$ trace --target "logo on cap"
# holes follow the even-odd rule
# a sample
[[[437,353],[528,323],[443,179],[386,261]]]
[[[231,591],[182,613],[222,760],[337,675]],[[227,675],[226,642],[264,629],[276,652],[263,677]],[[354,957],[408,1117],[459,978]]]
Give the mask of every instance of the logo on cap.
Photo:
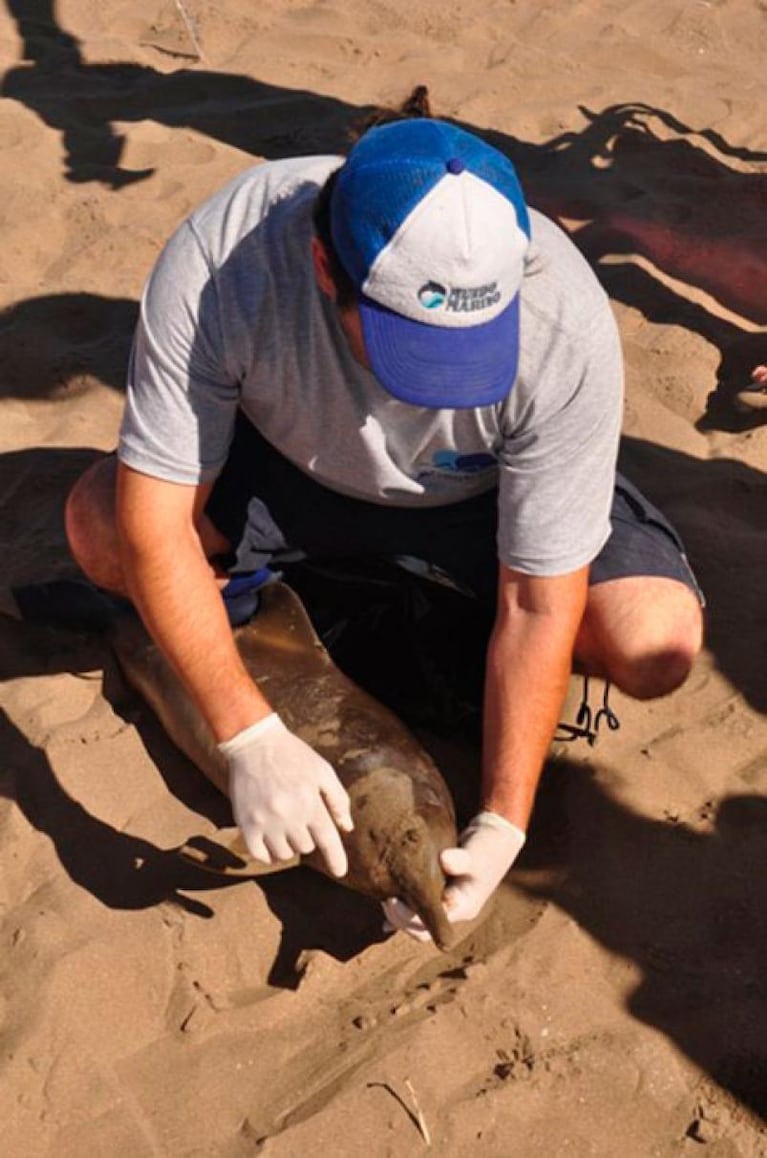
[[[435,309],[441,306],[445,303],[447,296],[447,288],[433,281],[430,281],[421,286],[418,292],[418,298],[422,306],[429,310]]]

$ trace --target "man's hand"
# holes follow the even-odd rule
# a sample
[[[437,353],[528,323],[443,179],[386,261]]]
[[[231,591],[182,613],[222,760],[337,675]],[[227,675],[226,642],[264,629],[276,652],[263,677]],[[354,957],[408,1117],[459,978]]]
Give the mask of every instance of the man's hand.
[[[353,829],[349,798],[332,767],[307,744],[287,729],[277,714],[273,713],[218,746],[228,760],[230,796],[235,820],[253,857],[270,864],[318,849],[332,874],[340,878],[347,873],[347,858],[338,829],[348,832]]]
[[[444,906],[451,923],[473,919],[478,916],[488,899],[515,861],[525,842],[527,834],[497,813],[485,811],[476,816],[459,836],[459,847],[442,850],[440,858],[442,867],[447,876],[453,878],[447,885],[444,895]],[[392,898],[383,903],[386,920],[385,930],[402,930],[417,940],[428,941],[430,937],[421,920],[399,898]]]

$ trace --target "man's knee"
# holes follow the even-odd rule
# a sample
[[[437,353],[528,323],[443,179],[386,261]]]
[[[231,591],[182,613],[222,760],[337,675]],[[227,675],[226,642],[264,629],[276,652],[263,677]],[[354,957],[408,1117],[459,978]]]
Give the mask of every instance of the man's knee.
[[[65,528],[70,551],[83,572],[94,582],[109,589],[118,590],[122,587],[114,512],[115,500],[116,462],[113,455],[95,462],[75,483],[67,498],[65,508]]]
[[[667,640],[659,643],[653,647],[627,655],[617,655],[614,660],[612,678],[614,683],[626,694],[638,700],[649,700],[670,694],[682,685],[690,673],[698,651],[684,641]]]
[[[591,654],[587,658],[587,664],[614,683],[626,694],[642,701],[670,694],[685,682],[702,645],[703,617],[698,597],[683,584],[670,580],[626,580],[626,590],[621,590],[619,580],[614,584],[615,592],[605,591],[593,616],[589,641]],[[628,583],[635,583],[634,589],[629,589]]]

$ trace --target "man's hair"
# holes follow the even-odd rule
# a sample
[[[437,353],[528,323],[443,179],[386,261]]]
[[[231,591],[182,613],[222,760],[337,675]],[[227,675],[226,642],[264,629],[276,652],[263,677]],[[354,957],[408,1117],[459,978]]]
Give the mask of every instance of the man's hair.
[[[336,287],[337,294],[336,303],[341,308],[348,308],[356,302],[358,295],[355,285],[338,257],[332,238],[331,223],[331,204],[333,191],[340,169],[332,172],[318,194],[313,211],[313,221],[315,233],[323,245],[328,256],[330,272]],[[381,125],[409,119],[433,117],[426,86],[420,85],[415,88],[399,107],[378,107],[351,127],[350,138],[354,144],[370,129]]]

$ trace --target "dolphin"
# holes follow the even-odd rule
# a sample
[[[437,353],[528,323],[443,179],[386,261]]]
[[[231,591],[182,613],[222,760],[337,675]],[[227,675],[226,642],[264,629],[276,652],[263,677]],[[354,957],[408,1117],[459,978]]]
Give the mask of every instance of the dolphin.
[[[441,900],[446,881],[438,859],[441,851],[458,843],[453,798],[434,762],[398,717],[339,671],[319,638],[298,595],[280,579],[261,588],[259,612],[247,623],[234,629],[235,642],[247,670],[287,726],[331,764],[349,794],[354,830],[341,835],[348,857],[348,871],[340,883],[379,901],[397,895],[420,916],[438,947],[447,949],[455,937]],[[135,612],[117,615],[107,634],[125,678],[151,706],[173,743],[226,795],[228,768],[202,715]],[[213,871],[242,874],[258,872],[240,837],[226,851],[238,859],[236,868],[226,853],[223,862],[207,859],[189,844],[181,853]],[[324,873],[323,858],[316,852],[285,863],[285,867],[300,861]]]

